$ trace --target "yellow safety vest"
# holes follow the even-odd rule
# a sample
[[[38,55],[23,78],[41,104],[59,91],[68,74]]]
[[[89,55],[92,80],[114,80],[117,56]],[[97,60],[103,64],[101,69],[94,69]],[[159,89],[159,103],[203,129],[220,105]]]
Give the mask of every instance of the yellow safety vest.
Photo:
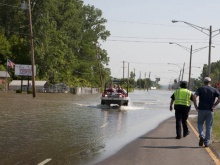
[[[192,93],[190,93],[192,92],[184,88],[179,88],[181,89],[177,89],[174,93],[174,99],[175,97],[174,104],[175,105],[182,105],[189,106],[191,105],[191,101],[190,98]]]

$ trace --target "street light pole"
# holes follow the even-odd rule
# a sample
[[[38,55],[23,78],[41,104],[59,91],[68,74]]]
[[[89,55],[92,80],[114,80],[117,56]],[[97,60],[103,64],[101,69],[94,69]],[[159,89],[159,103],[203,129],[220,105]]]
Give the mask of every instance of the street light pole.
[[[180,83],[180,80],[182,69],[179,65],[172,63],[167,63],[170,65],[174,65],[180,68],[179,83]]]
[[[192,54],[197,52],[208,47],[209,46],[199,48],[194,50],[193,51],[192,44],[190,49],[184,46],[177,43],[168,42],[170,43],[168,44],[175,44],[188,51],[190,51],[190,55],[189,68],[189,75],[188,86],[189,89],[190,85],[191,73],[191,69],[192,65],[191,67],[192,61]],[[215,46],[210,46],[213,47]],[[211,49],[210,50],[211,52]]]
[[[173,70],[169,70],[167,71],[172,71],[177,73],[179,75],[178,79],[178,83],[180,86],[180,82],[181,70],[180,71],[180,75],[177,71]]]
[[[211,47],[212,41],[212,37],[216,36],[216,35],[220,34],[220,29],[218,29],[214,31],[212,31],[212,27],[211,25],[209,29],[198,26],[187,22],[183,21],[172,20],[172,23],[182,22],[196,29],[205,34],[209,36],[209,48],[208,63],[208,74],[207,76],[209,77],[211,73],[211,49],[212,45]],[[204,32],[203,30],[207,30],[209,33]],[[213,35],[214,32],[218,32],[217,34]]]

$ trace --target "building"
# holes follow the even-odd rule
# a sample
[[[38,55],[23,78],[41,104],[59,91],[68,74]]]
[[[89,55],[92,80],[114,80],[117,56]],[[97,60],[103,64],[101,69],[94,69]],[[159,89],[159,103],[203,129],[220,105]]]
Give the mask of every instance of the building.
[[[15,90],[13,91],[20,89],[25,92],[29,90],[28,89],[32,90],[32,81],[30,80],[13,80],[9,85],[9,90]],[[50,88],[50,86],[48,82],[46,81],[35,81],[35,84],[36,92],[49,92]]]
[[[3,90],[4,89],[7,90],[8,88],[8,78],[10,78],[10,76],[8,72],[6,71],[0,71],[0,87],[1,85]],[[0,88],[1,90],[1,87]]]

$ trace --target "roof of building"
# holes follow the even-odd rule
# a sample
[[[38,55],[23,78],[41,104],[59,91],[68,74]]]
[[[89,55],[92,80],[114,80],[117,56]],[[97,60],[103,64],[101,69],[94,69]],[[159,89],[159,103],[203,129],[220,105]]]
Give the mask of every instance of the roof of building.
[[[44,86],[47,82],[48,81],[35,81],[35,86]],[[13,86],[20,85],[21,85],[21,80],[14,80],[8,85],[15,85]],[[22,84],[24,85],[28,85],[28,80],[23,80]],[[29,80],[29,85],[33,84],[32,83],[32,80]]]
[[[9,79],[10,77],[10,76],[8,72],[4,71],[0,71],[0,77],[2,77],[6,78],[6,75]]]

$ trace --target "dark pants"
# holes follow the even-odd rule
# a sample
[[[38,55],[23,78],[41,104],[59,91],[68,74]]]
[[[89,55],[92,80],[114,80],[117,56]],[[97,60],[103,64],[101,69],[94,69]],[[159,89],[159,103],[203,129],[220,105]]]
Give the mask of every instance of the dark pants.
[[[181,105],[177,105],[174,107],[175,111],[176,125],[176,131],[177,137],[181,137],[182,134],[180,133],[182,132],[181,129],[181,124],[183,128],[183,136],[187,134],[189,130],[188,131],[187,121],[190,109],[190,107],[185,106]]]

